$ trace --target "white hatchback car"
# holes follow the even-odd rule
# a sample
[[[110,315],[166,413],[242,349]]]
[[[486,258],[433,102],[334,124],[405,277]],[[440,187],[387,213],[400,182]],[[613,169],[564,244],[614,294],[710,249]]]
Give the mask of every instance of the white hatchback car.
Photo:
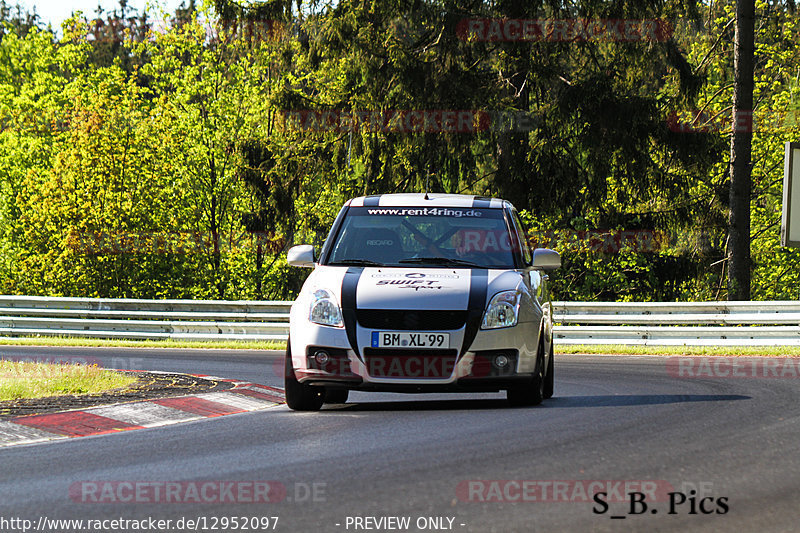
[[[407,392],[482,392],[506,390],[509,402],[515,405],[534,405],[552,396],[554,379],[552,315],[547,276],[543,271],[560,267],[559,253],[545,248],[530,251],[518,213],[508,201],[482,197],[440,194],[389,194],[353,198],[342,207],[318,256],[311,245],[296,245],[287,252],[289,265],[314,268],[291,309],[290,333],[286,354],[285,392],[288,406],[295,410],[319,410],[324,403],[345,403],[349,390]]]

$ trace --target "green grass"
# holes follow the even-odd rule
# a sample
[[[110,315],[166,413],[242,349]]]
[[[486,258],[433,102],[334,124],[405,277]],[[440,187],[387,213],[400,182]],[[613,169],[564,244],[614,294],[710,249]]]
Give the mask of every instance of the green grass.
[[[273,341],[186,341],[164,340],[157,341],[149,340],[126,340],[81,338],[50,336],[40,337],[0,337],[0,345],[68,346],[95,347],[123,347],[146,348],[188,348],[211,349],[243,349],[266,350],[285,350],[285,342]]]
[[[271,341],[185,341],[165,340],[161,341],[100,339],[43,336],[41,337],[0,337],[0,345],[25,345],[48,346],[161,348],[228,349],[276,350],[285,350],[285,342]],[[626,355],[697,355],[720,356],[800,356],[800,346],[771,347],[667,346],[605,345],[563,345],[556,342],[555,349],[557,354],[603,354]]]
[[[135,382],[136,378],[121,373],[100,368],[95,365],[78,365],[23,362],[0,360],[0,401],[36,398],[64,395],[77,395],[99,393],[115,389],[121,389]]]
[[[800,356],[800,346],[759,347],[741,346],[722,347],[718,346],[648,346],[626,345],[561,345],[556,342],[554,351],[558,354],[603,354],[626,355],[689,355],[724,356]]]

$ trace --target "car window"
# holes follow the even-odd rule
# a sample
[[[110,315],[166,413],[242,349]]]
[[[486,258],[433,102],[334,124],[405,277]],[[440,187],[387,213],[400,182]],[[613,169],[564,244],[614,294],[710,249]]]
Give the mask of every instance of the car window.
[[[527,235],[518,213],[515,209],[512,212],[512,220],[519,239],[519,244],[524,264],[529,265],[532,261],[532,255],[527,240]]]
[[[349,209],[334,243],[327,264],[353,264],[360,262],[391,266],[419,265],[448,267],[459,266],[476,266],[484,268],[515,268],[512,242],[502,209],[448,208],[386,208],[354,207]]]

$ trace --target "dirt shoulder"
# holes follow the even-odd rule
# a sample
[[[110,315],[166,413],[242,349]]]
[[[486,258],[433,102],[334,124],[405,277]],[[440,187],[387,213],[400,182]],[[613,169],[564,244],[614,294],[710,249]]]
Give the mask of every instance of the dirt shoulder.
[[[136,377],[138,381],[120,390],[112,390],[97,394],[52,396],[43,398],[0,401],[0,420],[21,416],[57,412],[132,401],[147,400],[198,393],[223,391],[233,387],[233,383],[214,379],[197,377],[186,374],[139,372],[131,372],[123,371],[122,373]]]

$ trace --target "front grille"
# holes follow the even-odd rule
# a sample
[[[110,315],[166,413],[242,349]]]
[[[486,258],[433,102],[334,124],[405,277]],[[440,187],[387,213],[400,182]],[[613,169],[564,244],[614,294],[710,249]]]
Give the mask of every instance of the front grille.
[[[364,348],[365,361],[368,374],[373,377],[390,378],[443,379],[449,378],[452,374],[457,360],[457,350],[447,349],[414,350],[374,348]]]
[[[376,329],[430,331],[456,330],[464,327],[469,311],[421,310],[389,310],[357,309],[356,316],[359,324],[365,328]]]

